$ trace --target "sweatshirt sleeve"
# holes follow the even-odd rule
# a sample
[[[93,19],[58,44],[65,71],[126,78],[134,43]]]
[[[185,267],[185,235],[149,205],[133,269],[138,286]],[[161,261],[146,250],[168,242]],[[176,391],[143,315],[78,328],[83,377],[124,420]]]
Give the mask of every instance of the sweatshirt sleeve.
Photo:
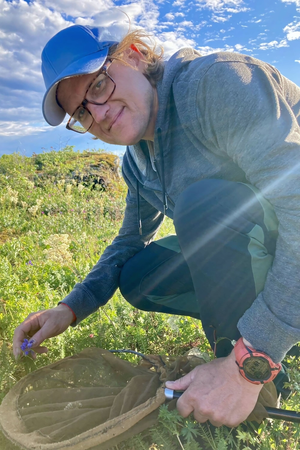
[[[118,235],[106,249],[98,262],[87,276],[82,283],[77,283],[68,296],[64,298],[62,302],[68,305],[75,313],[77,320],[71,324],[74,326],[107,302],[112,296],[118,287],[118,282],[121,268],[127,260],[141,250],[152,241],[162,222],[164,216],[140,196],[139,201],[140,214],[142,221],[142,235],[139,234],[137,203],[137,193],[135,189],[129,185],[126,201],[125,213],[123,223]]]
[[[238,330],[254,347],[262,350],[269,354],[275,362],[281,361],[289,349],[300,340],[300,144],[299,111],[300,90],[271,66],[254,59],[245,57],[245,61],[217,62],[211,65],[199,82],[197,94],[197,112],[198,134],[209,150],[223,156],[228,155],[244,172],[248,181],[259,189],[263,195],[273,206],[279,222],[279,232],[273,264],[268,274],[264,289],[238,322]]]

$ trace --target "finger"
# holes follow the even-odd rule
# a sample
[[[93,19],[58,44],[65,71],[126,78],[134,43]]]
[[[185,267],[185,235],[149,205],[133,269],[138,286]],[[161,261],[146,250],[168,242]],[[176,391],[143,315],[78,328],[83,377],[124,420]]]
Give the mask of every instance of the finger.
[[[31,340],[35,341],[34,342],[33,347],[35,349],[40,346],[40,345],[43,341],[56,335],[56,326],[54,322],[49,320],[47,320],[37,332],[32,336]]]
[[[15,330],[15,331],[13,339],[13,353],[16,359],[18,359],[22,353],[21,346],[23,342],[27,335],[20,326]]]
[[[48,348],[46,347],[39,347],[41,346],[34,348],[34,351],[32,347],[24,351],[21,351],[19,355],[18,354],[18,359],[24,357],[24,356],[29,357],[35,360],[37,356],[37,352],[39,354],[47,353],[48,352]]]
[[[182,391],[186,390],[189,386],[193,379],[193,375],[192,372],[194,371],[192,371],[188,373],[188,374],[181,378],[175,381],[167,381],[166,383],[166,387],[170,389]]]
[[[38,345],[37,341],[35,339],[31,338],[29,342],[28,346],[26,350],[32,351],[34,349],[35,352],[40,353],[46,353],[48,352],[48,348],[47,347]]]
[[[13,339],[13,352],[16,358],[20,353],[22,353],[21,352],[20,348],[25,338],[32,336],[38,329],[39,326],[36,320],[36,315],[32,314],[30,314],[25,320],[24,322],[23,322],[15,329]]]
[[[220,426],[225,425],[219,422],[211,420],[208,421],[215,427],[222,427]],[[202,423],[204,422],[200,422],[198,423]]]
[[[30,357],[35,360],[37,357],[37,353],[40,354],[49,352],[47,351],[49,350],[45,347],[39,347],[32,350],[31,348],[30,350],[27,354],[25,353],[26,356]]]
[[[178,412],[181,416],[185,418],[189,416],[194,410],[193,406],[185,399],[187,398],[184,393],[178,400],[176,406]]]
[[[36,347],[38,348],[34,348],[34,351],[37,353],[41,354],[46,353],[48,352],[48,348],[46,347]]]
[[[198,411],[194,410],[193,414],[196,421],[200,423],[204,423],[207,422],[208,418],[207,416],[203,415]]]

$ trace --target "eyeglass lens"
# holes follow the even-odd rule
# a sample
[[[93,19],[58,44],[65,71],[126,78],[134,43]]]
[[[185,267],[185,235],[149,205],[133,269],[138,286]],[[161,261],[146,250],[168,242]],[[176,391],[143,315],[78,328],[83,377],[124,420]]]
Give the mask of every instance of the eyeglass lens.
[[[86,101],[98,104],[105,104],[109,98],[111,96],[115,86],[114,82],[104,73],[100,73],[94,81],[90,87],[86,95]],[[89,130],[92,125],[94,119],[91,114],[84,106],[80,105],[75,112],[71,118],[69,124],[69,128],[75,131],[80,133],[84,133]]]

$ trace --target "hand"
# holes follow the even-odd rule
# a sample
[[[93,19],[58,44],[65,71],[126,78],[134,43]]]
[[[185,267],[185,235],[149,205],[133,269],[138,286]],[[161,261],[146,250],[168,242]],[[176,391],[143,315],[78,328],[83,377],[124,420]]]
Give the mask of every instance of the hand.
[[[186,417],[193,412],[195,420],[202,423],[208,420],[215,426],[225,425],[229,427],[236,427],[247,418],[254,408],[260,391],[264,385],[256,385],[249,382],[241,376],[235,361],[234,350],[228,357],[216,359],[208,363],[197,367],[185,376],[173,382],[167,382],[165,387],[180,391],[185,391],[181,397],[177,400],[177,409],[180,415]]]
[[[34,341],[31,354],[34,359],[36,358],[36,353],[45,353],[48,351],[47,347],[39,346],[45,339],[56,336],[64,332],[73,321],[74,320],[72,311],[65,305],[61,304],[52,309],[39,311],[31,314],[15,329],[13,341],[13,352],[16,359],[22,354],[21,346],[25,338],[29,338]]]

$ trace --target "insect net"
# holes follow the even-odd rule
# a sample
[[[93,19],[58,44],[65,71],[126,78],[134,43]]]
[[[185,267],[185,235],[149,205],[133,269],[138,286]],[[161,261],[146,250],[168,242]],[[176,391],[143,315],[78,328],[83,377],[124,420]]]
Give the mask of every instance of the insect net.
[[[186,374],[196,366],[206,362],[197,356],[185,356],[172,358],[150,355],[144,358],[140,365],[135,365],[105,350],[97,348],[87,348],[80,353],[47,366],[29,374],[18,382],[5,397],[0,408],[0,422],[4,435],[22,449],[55,450],[59,449],[86,450],[91,449],[106,450],[131,437],[153,426],[157,422],[159,406],[165,402],[164,387],[165,380],[174,380]],[[261,396],[250,419],[259,421],[268,416],[264,406],[276,406],[276,390],[272,382],[261,391]],[[170,408],[175,407],[175,401],[171,401]]]

